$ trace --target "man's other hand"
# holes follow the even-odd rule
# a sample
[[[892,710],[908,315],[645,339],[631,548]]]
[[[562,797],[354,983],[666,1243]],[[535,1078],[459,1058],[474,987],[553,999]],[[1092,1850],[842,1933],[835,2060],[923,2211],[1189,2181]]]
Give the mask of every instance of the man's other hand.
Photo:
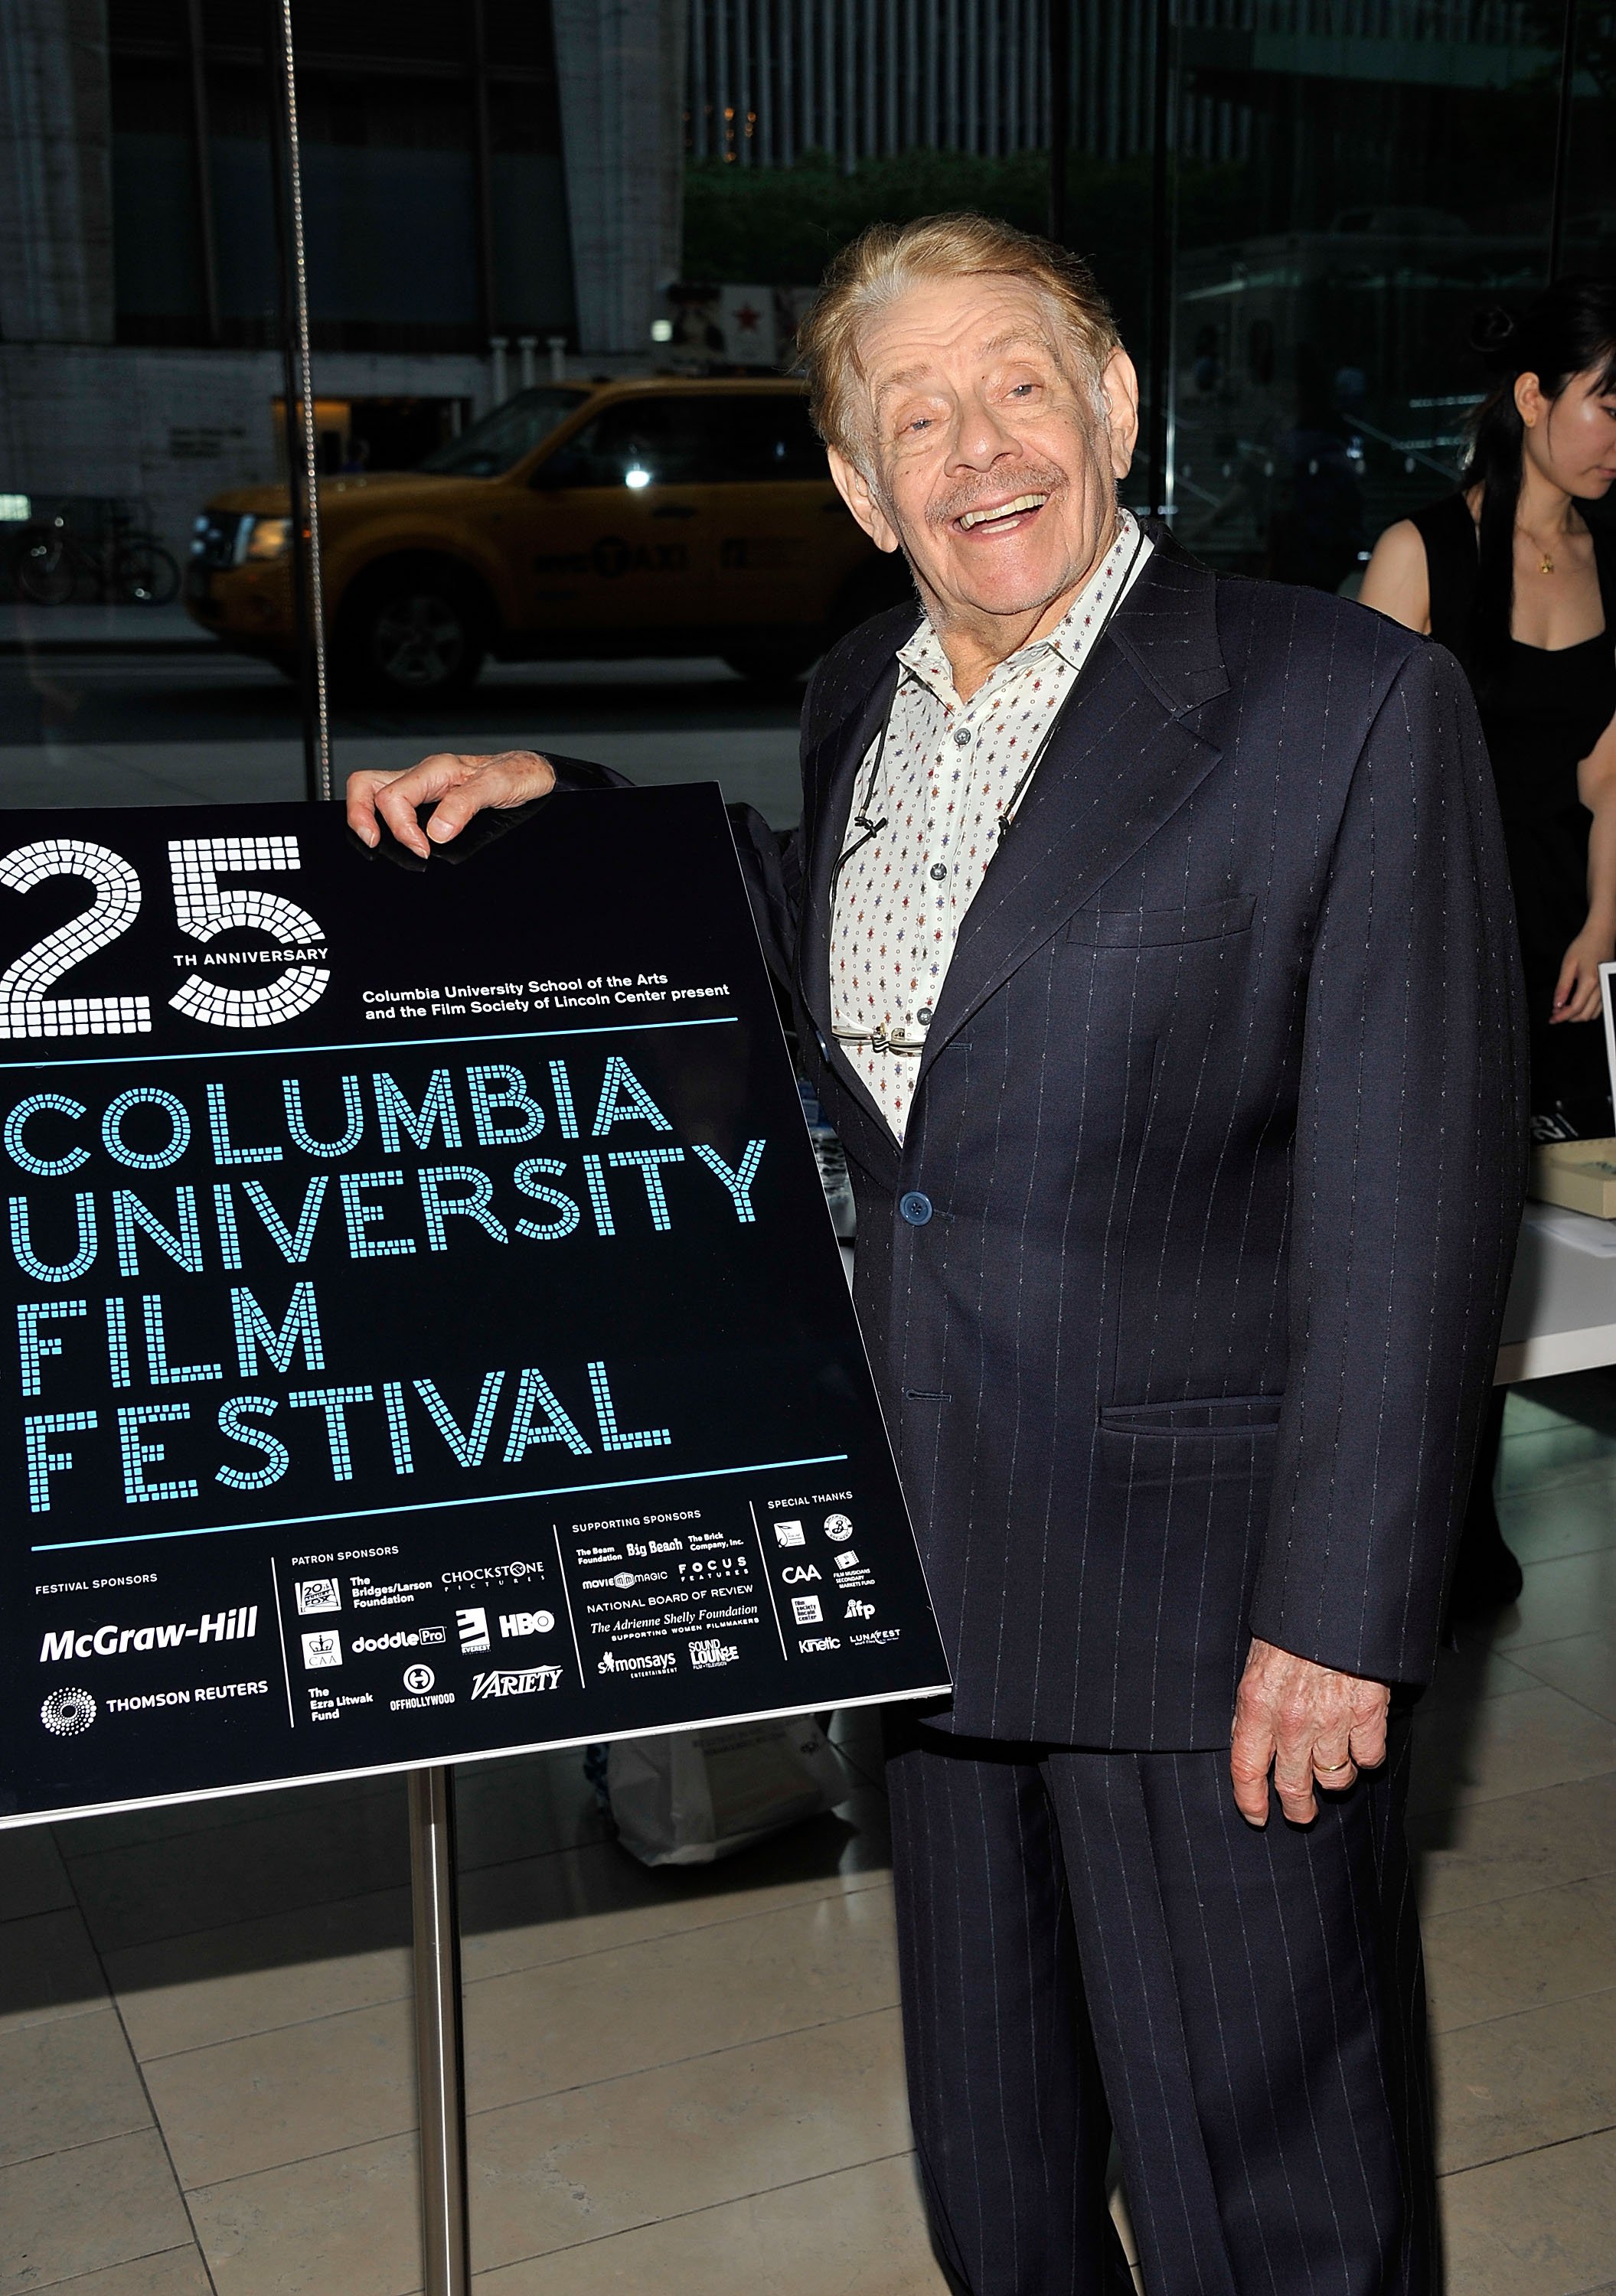
[[[1230,1761],[1235,1797],[1243,1816],[1255,1826],[1266,1824],[1269,1811],[1269,1771],[1284,1816],[1294,1824],[1307,1824],[1318,1814],[1314,1785],[1336,1792],[1353,1784],[1360,1769],[1378,1767],[1384,1760],[1390,1692],[1387,1685],[1334,1670],[1253,1637],[1237,1694]]]
[[[378,816],[401,844],[422,857],[458,834],[480,809],[514,808],[547,794],[554,784],[554,772],[546,758],[529,751],[509,751],[490,755],[433,753],[406,772],[392,774],[369,770],[356,772],[347,781],[346,799],[348,824],[366,845],[373,848],[380,840]],[[418,808],[434,807],[423,830],[416,817]]]

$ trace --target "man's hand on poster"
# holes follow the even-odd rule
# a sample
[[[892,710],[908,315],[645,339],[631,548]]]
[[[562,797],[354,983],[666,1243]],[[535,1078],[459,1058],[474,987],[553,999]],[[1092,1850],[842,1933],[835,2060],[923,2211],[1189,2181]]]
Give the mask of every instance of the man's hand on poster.
[[[1255,1826],[1266,1824],[1269,1812],[1269,1769],[1283,1813],[1292,1823],[1308,1824],[1318,1814],[1314,1787],[1339,1792],[1354,1784],[1360,1769],[1376,1767],[1385,1759],[1388,1685],[1333,1669],[1253,1637],[1237,1695],[1230,1759],[1235,1797],[1243,1816]]]
[[[1599,965],[1610,962],[1616,952],[1616,935],[1591,921],[1566,949],[1549,1014],[1551,1024],[1567,1021],[1587,1021],[1598,1019],[1603,1009]]]
[[[433,847],[451,840],[483,808],[512,808],[548,794],[555,781],[549,761],[534,752],[517,750],[488,755],[433,753],[406,772],[393,774],[365,769],[349,776],[346,793],[348,824],[366,846],[375,848],[381,838],[380,821],[407,850],[425,859]],[[418,808],[434,807],[423,829],[417,818]]]

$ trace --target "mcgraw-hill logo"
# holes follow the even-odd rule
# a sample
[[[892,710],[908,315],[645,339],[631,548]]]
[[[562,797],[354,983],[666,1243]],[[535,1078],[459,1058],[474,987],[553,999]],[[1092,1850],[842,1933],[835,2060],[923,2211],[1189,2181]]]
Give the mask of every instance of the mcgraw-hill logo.
[[[562,1670],[558,1665],[520,1669],[500,1669],[480,1673],[475,1677],[472,1695],[473,1700],[525,1695],[555,1690],[561,1682]]]
[[[205,1615],[198,1622],[182,1622],[130,1628],[107,1625],[92,1631],[66,1630],[45,1633],[38,1663],[57,1664],[77,1660],[182,1648],[188,1643],[222,1643],[256,1637],[258,1608],[255,1603]]]

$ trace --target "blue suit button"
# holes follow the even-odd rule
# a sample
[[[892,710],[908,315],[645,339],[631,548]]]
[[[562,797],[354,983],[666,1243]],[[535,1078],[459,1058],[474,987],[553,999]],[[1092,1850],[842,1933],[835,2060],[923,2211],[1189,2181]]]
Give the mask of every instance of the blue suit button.
[[[902,1218],[908,1223],[917,1226],[925,1225],[931,1218],[933,1208],[930,1199],[923,1193],[910,1190],[899,1199],[898,1210]]]

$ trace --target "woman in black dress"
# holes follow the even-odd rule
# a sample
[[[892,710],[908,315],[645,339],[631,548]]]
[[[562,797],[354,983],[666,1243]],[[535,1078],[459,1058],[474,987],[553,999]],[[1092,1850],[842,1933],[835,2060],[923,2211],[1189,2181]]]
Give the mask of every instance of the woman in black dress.
[[[1362,601],[1449,646],[1465,668],[1478,703],[1499,794],[1528,992],[1534,1138],[1606,1136],[1613,1128],[1598,967],[1616,956],[1616,534],[1589,528],[1578,505],[1602,498],[1616,480],[1616,283],[1583,277],[1556,283],[1515,324],[1501,312],[1487,315],[1485,343],[1502,373],[1472,420],[1471,453],[1459,490],[1386,530],[1376,545],[1361,588]],[[1502,1390],[1489,1421],[1461,1546],[1453,1603],[1458,1612],[1514,1598],[1522,1575],[1498,1529],[1491,1488],[1502,1417]]]

